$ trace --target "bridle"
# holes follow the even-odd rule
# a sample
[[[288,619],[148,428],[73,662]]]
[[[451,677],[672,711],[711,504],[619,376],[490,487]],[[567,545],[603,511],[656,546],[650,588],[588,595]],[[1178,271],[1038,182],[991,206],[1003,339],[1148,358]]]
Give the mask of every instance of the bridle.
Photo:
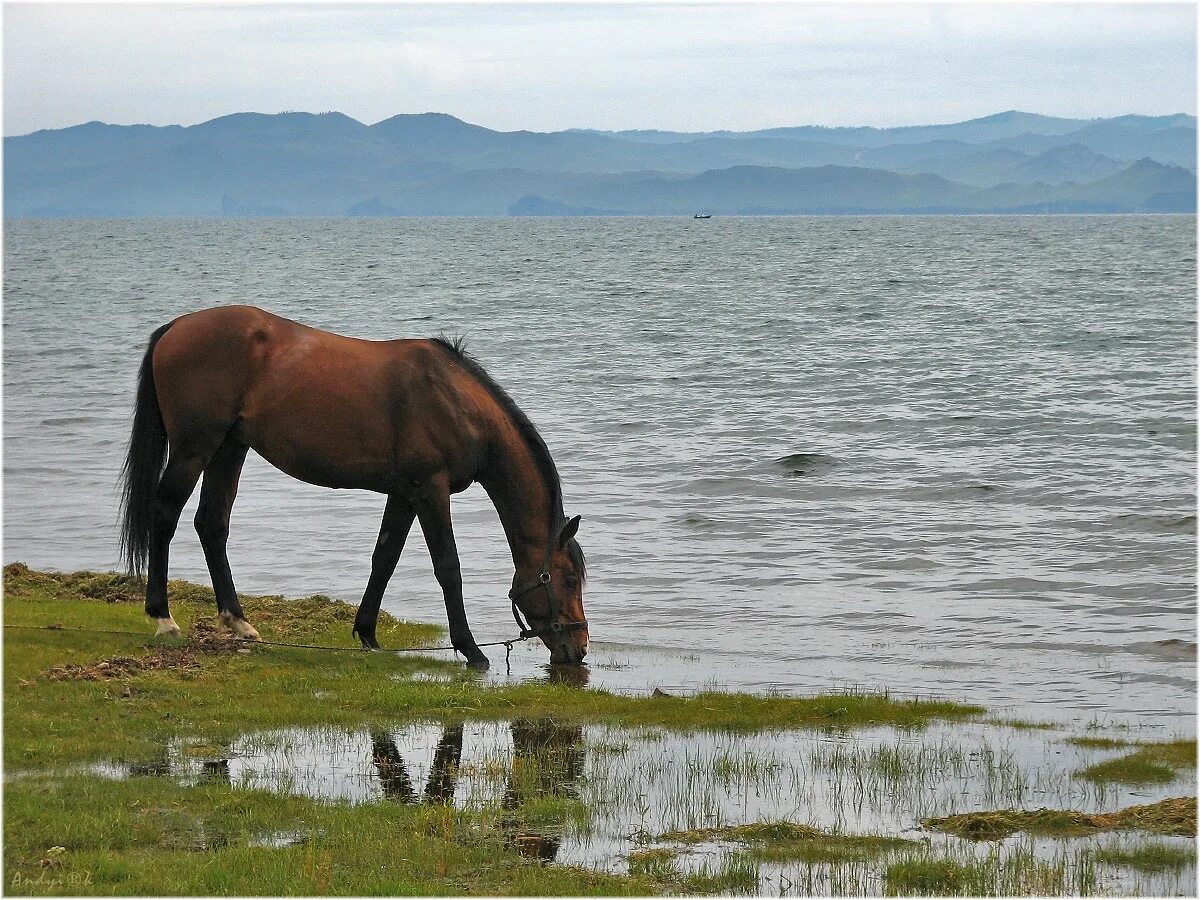
[[[562,613],[551,586],[552,577],[550,567],[553,548],[556,539],[552,539],[547,547],[542,570],[537,580],[511,590],[508,595],[511,602],[513,616],[520,630],[520,639],[524,639],[577,630],[589,627],[586,619],[564,623],[558,621]],[[545,589],[550,616],[550,624],[540,629],[533,629],[523,619],[515,601],[519,598],[539,588]]]

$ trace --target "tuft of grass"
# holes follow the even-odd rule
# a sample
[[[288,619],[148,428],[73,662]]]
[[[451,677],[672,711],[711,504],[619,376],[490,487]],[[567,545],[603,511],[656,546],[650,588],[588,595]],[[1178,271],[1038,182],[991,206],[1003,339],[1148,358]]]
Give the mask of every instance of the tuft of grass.
[[[665,832],[657,840],[681,843],[699,843],[717,840],[739,842],[747,848],[746,854],[757,860],[775,862],[835,863],[871,859],[896,850],[921,846],[917,841],[895,837],[872,835],[848,835],[825,832],[810,826],[784,821]]]
[[[757,861],[744,854],[725,854],[714,867],[706,863],[696,871],[679,876],[676,880],[679,890],[685,894],[700,895],[719,894],[750,895],[757,894],[759,889],[759,867]]]
[[[1100,783],[1116,783],[1137,785],[1152,784],[1165,784],[1175,780],[1180,770],[1196,767],[1197,744],[1195,739],[1159,743],[1141,743],[1136,751],[1123,756],[1093,765],[1076,773],[1076,777]]]
[[[1096,749],[1114,749],[1130,745],[1129,742],[1119,739],[1102,737],[1080,736],[1066,738],[1066,742],[1082,747]]]
[[[972,840],[999,840],[1017,832],[1025,832],[1036,835],[1066,837],[1088,835],[1103,831],[1126,829],[1141,830],[1170,835],[1194,835],[1196,830],[1196,797],[1181,797],[1160,801],[1153,804],[1129,807],[1115,812],[1090,814],[1082,812],[1044,809],[1031,811],[1011,810],[968,813],[922,820],[924,827]]]
[[[759,890],[760,873],[757,861],[745,853],[723,854],[713,863],[706,861],[695,871],[686,872],[679,869],[676,851],[666,848],[658,848],[632,852],[627,857],[629,874],[652,879],[667,893],[688,895],[739,894],[757,894]]]
[[[1111,865],[1127,867],[1142,872],[1153,874],[1171,871],[1178,872],[1196,864],[1196,850],[1194,846],[1188,847],[1175,846],[1158,842],[1149,842],[1130,847],[1119,848],[1115,847],[1098,850],[1095,854],[1095,859],[1099,862]]]
[[[961,894],[972,879],[972,871],[968,866],[950,859],[914,859],[893,863],[886,868],[884,877],[888,896],[947,896]]]
[[[1023,847],[1007,853],[994,849],[985,858],[917,857],[891,863],[884,872],[886,895],[893,896],[1027,896],[1091,895],[1097,891],[1093,860],[1086,851],[1072,855],[1062,853],[1047,859],[1037,857],[1031,847]]]
[[[1013,718],[1009,719],[1003,718],[988,718],[987,724],[1002,726],[1024,731],[1043,730],[1056,730],[1062,727],[1058,724],[1049,722],[1043,722]]]
[[[681,876],[676,864],[676,852],[668,848],[654,848],[630,853],[627,858],[629,873],[652,878],[657,881],[676,882]]]
[[[547,795],[530,798],[511,811],[510,818],[527,826],[534,827],[542,831],[552,831],[559,834],[587,834],[590,828],[594,812],[586,803],[573,797]]]

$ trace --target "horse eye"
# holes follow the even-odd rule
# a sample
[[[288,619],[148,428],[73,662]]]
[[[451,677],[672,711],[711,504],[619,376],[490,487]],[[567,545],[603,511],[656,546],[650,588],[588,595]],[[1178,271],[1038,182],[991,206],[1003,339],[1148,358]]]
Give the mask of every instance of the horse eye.
[[[579,582],[577,578],[573,576],[567,576],[565,580],[567,587],[573,589],[578,586]]]

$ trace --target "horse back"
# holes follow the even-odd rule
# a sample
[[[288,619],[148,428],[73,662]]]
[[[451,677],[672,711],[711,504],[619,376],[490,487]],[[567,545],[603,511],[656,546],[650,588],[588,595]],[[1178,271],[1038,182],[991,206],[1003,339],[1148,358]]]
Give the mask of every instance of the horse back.
[[[164,421],[171,441],[215,447],[231,433],[278,468],[302,480],[331,487],[354,487],[390,493],[442,470],[456,483],[472,481],[486,451],[488,400],[440,348],[425,340],[365,341],[315,329],[253,307],[229,305],[182,316],[160,340],[154,352],[154,377]]]

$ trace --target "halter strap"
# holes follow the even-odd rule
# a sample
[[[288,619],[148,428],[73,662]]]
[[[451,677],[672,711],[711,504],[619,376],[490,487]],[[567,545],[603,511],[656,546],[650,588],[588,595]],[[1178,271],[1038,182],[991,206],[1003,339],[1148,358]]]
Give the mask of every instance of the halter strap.
[[[564,623],[558,621],[561,611],[551,586],[552,576],[550,570],[550,565],[553,543],[553,539],[547,547],[542,571],[536,580],[523,586],[512,589],[508,593],[514,618],[520,630],[521,638],[541,637],[546,634],[577,630],[588,627],[586,619]],[[533,629],[523,620],[516,602],[519,598],[539,588],[545,589],[550,616],[549,624],[540,629]]]

